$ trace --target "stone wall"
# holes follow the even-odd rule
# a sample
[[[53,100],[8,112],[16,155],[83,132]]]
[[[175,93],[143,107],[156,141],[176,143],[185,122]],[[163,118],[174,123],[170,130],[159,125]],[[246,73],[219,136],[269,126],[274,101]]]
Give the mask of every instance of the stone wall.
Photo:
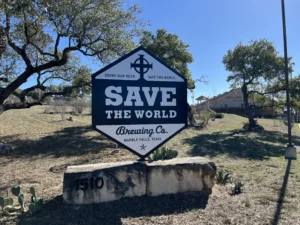
[[[168,194],[173,194],[186,192],[207,190],[213,187],[213,182],[216,172],[216,168],[215,164],[201,157],[191,157],[187,158],[178,158],[170,160],[160,161],[150,163],[134,162],[103,163],[99,164],[84,165],[78,166],[69,166],[64,175],[63,197],[65,203],[74,204],[87,204],[112,201],[125,197],[134,197],[146,195],[151,196],[156,196]]]

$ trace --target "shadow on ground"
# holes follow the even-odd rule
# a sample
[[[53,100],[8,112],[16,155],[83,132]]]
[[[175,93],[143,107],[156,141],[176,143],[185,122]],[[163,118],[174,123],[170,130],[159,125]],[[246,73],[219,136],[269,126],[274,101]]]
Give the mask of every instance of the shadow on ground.
[[[103,136],[102,135],[90,136],[86,133],[93,131],[91,126],[76,126],[74,127],[68,127],[61,130],[55,132],[55,133],[37,140],[22,140],[18,139],[17,135],[14,137],[11,136],[3,137],[3,140],[14,140],[12,141],[7,141],[14,146],[13,155],[14,158],[19,157],[28,157],[35,156],[39,155],[43,157],[48,156],[53,156],[58,158],[65,156],[74,156],[83,155],[87,153],[97,153],[107,148],[111,148],[116,145]]]
[[[279,132],[269,131],[265,131],[253,134],[255,135],[250,137],[250,132],[243,130],[234,130],[226,133],[222,132],[217,132],[210,134],[200,134],[194,137],[184,139],[183,143],[191,145],[193,147],[186,153],[192,156],[208,156],[213,157],[224,154],[234,158],[242,158],[260,160],[268,159],[270,157],[280,157],[284,155],[284,146],[286,146],[287,140],[287,135]],[[292,140],[296,145],[300,145],[300,141],[299,137]]]
[[[283,205],[284,200],[286,192],[286,190],[288,182],[292,160],[290,159],[289,158],[285,173],[281,189],[280,190],[279,196],[278,198],[276,210],[274,215],[274,219],[273,220],[272,225],[277,225],[279,222],[281,214],[281,212]]]
[[[181,213],[194,209],[203,209],[206,207],[210,193],[198,193],[191,193],[171,195],[167,195],[156,197],[142,196],[144,197],[125,198],[114,202],[86,205],[64,205],[62,201],[62,197],[60,196],[46,203],[44,209],[38,214],[33,217],[27,217],[25,216],[16,224],[21,225],[66,225],[64,224],[72,225],[74,224],[79,225],[83,225],[87,224],[91,225],[106,224],[122,224],[122,219],[129,218],[166,215]]]

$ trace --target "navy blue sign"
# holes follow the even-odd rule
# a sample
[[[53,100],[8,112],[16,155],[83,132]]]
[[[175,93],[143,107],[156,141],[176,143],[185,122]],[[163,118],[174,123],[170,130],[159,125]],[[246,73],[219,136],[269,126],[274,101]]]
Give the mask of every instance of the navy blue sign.
[[[187,81],[184,77],[166,65],[141,46],[123,57],[95,73],[92,78],[92,123],[94,129],[112,139],[125,147],[142,158],[144,158],[178,133],[187,126]]]

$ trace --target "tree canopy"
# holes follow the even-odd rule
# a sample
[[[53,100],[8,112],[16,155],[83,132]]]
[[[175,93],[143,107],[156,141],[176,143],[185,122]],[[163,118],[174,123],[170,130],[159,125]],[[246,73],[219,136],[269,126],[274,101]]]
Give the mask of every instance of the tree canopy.
[[[78,61],[79,54],[89,57],[94,57],[102,63],[105,64],[126,53],[134,47],[134,37],[139,35],[144,24],[138,17],[141,11],[137,5],[129,6],[120,0],[36,0],[32,1],[18,0],[12,1],[1,1],[0,6],[0,26],[4,27],[8,40],[8,48],[1,59],[0,76],[0,113],[11,108],[23,108],[42,103],[40,101],[29,103],[24,96],[29,92],[38,89],[44,90],[42,99],[50,95],[61,94],[69,92],[74,88],[79,88],[77,81],[81,79],[77,74],[82,74],[83,68],[80,68]],[[17,95],[22,102],[13,104],[6,103],[5,100],[12,94],[16,94],[16,90],[30,78],[35,78],[37,82]],[[52,91],[48,91],[49,82],[55,79],[64,81],[66,85],[59,93]],[[90,83],[82,84],[80,85],[90,85]]]
[[[223,62],[227,71],[232,73],[227,77],[227,81],[231,83],[234,86],[242,89],[245,109],[247,113],[249,121],[249,126],[250,128],[255,126],[255,122],[252,116],[251,106],[249,102],[249,95],[253,94],[266,95],[275,93],[283,89],[273,89],[272,91],[268,91],[270,86],[280,80],[284,80],[284,57],[279,56],[273,44],[265,39],[255,41],[251,41],[248,45],[244,45],[241,43],[236,46],[234,50],[229,50],[223,58]]]
[[[140,44],[146,48],[161,60],[174,69],[187,78],[188,82],[188,89],[195,89],[195,81],[192,80],[191,74],[188,68],[188,64],[192,63],[194,61],[192,55],[188,49],[190,46],[179,39],[178,35],[169,33],[164,29],[158,29],[154,35],[149,31],[144,31],[140,40]]]

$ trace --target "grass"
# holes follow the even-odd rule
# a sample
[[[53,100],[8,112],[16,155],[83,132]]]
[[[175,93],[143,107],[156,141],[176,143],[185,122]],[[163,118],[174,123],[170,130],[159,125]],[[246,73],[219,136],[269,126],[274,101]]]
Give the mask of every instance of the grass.
[[[295,132],[300,133],[300,123],[295,123],[293,128],[292,128]]]
[[[204,195],[197,193],[164,196],[153,198],[147,197],[123,199],[115,202],[93,205],[75,206],[63,205],[61,195],[62,189],[63,173],[68,165],[73,165],[131,160],[138,158],[126,150],[121,148],[119,152],[113,153],[116,145],[112,142],[91,129],[91,116],[73,116],[73,122],[62,120],[60,115],[52,114],[44,114],[41,105],[29,109],[8,111],[0,115],[0,140],[13,145],[13,153],[0,156],[0,192],[2,196],[6,189],[18,184],[23,189],[28,190],[32,185],[36,188],[38,196],[44,198],[46,202],[44,210],[36,216],[20,220],[16,218],[0,217],[0,224],[68,224],[299,224],[300,196],[300,166],[295,160],[289,164],[284,158],[284,147],[287,142],[287,127],[280,122],[267,119],[258,119],[258,123],[264,127],[265,131],[258,133],[250,133],[241,129],[246,119],[235,115],[225,114],[225,118],[209,122],[208,127],[200,130],[188,128],[168,142],[166,146],[179,151],[179,157],[202,156],[207,158],[216,163],[218,168],[230,172],[233,178],[240,180],[245,184],[243,194],[236,196],[230,196],[230,185],[224,186],[215,185],[210,195]],[[300,146],[300,129],[292,129],[293,141],[296,146]]]

